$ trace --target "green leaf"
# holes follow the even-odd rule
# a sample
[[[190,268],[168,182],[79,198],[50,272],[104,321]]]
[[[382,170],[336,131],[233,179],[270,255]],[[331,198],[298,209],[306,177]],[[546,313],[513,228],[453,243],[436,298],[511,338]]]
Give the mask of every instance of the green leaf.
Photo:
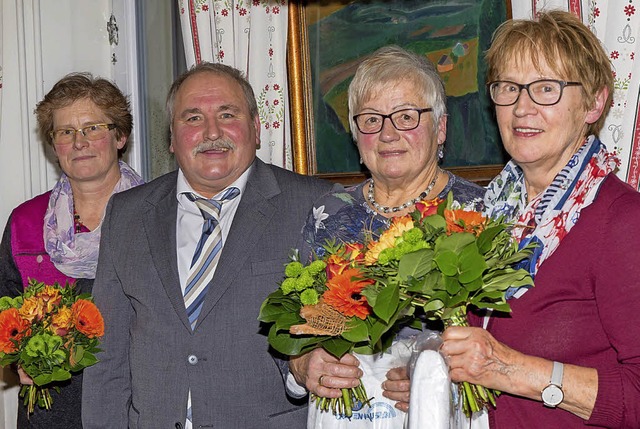
[[[446,291],[449,296],[446,298],[448,298],[455,295],[462,289],[462,286],[456,277],[450,277],[446,276],[444,280]],[[448,305],[448,299],[444,302]]]
[[[502,224],[493,226],[488,227],[480,233],[477,239],[477,243],[478,249],[481,254],[487,253],[491,248],[495,237],[503,231],[504,231],[507,225]]]
[[[484,283],[482,278],[481,277],[465,284],[464,285],[464,289],[469,292],[474,292],[479,290],[483,287]]]
[[[292,312],[280,304],[276,304],[268,303],[266,300],[262,305],[259,313],[258,320],[265,323],[273,323],[277,321],[281,317],[285,314]],[[300,305],[296,306],[300,308]]]
[[[268,339],[269,344],[276,350],[284,355],[291,356],[301,354],[304,349],[317,344],[325,340],[330,337],[324,336],[293,336],[286,330],[278,330],[276,325],[272,325],[269,332]]]
[[[71,374],[70,372],[59,367],[55,367],[51,375],[51,381],[63,381],[67,380],[71,378]]]
[[[444,307],[444,303],[440,300],[436,299],[431,299],[424,307],[425,314],[426,313],[433,313],[443,308]]]
[[[438,252],[434,258],[434,260],[442,273],[447,276],[454,276],[458,274],[457,268],[458,266],[458,258],[457,254],[452,251],[448,250],[445,250]]]
[[[478,308],[485,309],[492,309],[495,311],[509,313],[507,312],[511,312],[511,309],[508,303],[483,303],[482,307],[478,306]]]
[[[350,342],[355,343],[369,340],[369,335],[368,328],[364,320],[354,317],[347,324],[347,330],[342,333],[342,337]]]
[[[512,286],[516,287],[533,284],[533,280],[525,270],[519,270],[515,271],[509,268],[508,270],[504,270],[502,274],[498,274],[488,280],[485,280],[485,284],[484,291],[505,290]]]
[[[332,338],[323,342],[322,347],[328,352],[334,356],[339,359],[352,348],[352,343],[348,341],[338,337],[336,338]]]
[[[443,250],[449,250],[456,254],[460,254],[463,248],[464,248],[475,241],[475,236],[470,233],[456,233],[448,236],[446,235],[441,235],[436,241],[435,249],[436,253]]]
[[[398,269],[398,275],[400,279],[405,280],[410,277],[419,278],[423,276],[432,270],[433,262],[433,257],[434,251],[431,249],[421,249],[407,254],[406,254],[400,258]]]
[[[469,296],[469,292],[463,288],[456,295],[452,296],[448,303],[448,307],[452,308],[460,306],[461,304],[465,304],[467,301]]]
[[[477,245],[469,245],[461,251],[458,262],[459,266],[458,268],[459,274],[458,278],[461,283],[469,283],[481,277],[485,269],[487,269],[487,265],[482,255],[478,251]]]
[[[423,225],[428,226],[430,226],[435,229],[445,229],[446,227],[446,221],[442,215],[440,214],[437,215],[433,214],[435,215],[427,216],[423,221]]]
[[[41,386],[49,383],[53,380],[52,375],[53,374],[47,373],[42,373],[34,377],[32,377],[32,379],[35,385]]]
[[[373,306],[373,310],[376,315],[386,323],[388,323],[390,319],[397,310],[399,302],[399,289],[397,285],[393,285],[385,288],[379,293],[375,305]]]
[[[379,292],[385,288],[385,284],[378,283],[374,285],[365,287],[361,292],[361,295],[365,297],[369,305],[373,308],[376,306],[378,296]]]
[[[85,353],[83,357],[78,366],[80,368],[85,368],[93,365],[98,362],[98,360],[93,354],[89,353]]]
[[[442,287],[442,274],[437,270],[432,270],[420,279],[409,279],[404,290],[409,293],[416,293],[421,295],[425,297],[432,295],[433,291],[438,289]]]

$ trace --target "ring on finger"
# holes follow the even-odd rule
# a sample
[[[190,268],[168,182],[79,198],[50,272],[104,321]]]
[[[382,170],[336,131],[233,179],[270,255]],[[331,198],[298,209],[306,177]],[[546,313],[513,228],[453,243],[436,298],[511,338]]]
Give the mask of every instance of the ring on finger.
[[[318,384],[322,386],[324,386],[323,383],[323,379],[325,375],[321,375],[318,380]]]

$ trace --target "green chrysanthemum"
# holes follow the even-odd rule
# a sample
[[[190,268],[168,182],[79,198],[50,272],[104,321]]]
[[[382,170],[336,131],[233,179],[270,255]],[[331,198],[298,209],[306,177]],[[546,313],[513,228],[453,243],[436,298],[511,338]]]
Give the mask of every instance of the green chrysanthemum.
[[[6,310],[10,308],[17,308],[20,306],[22,299],[21,301],[21,298],[19,303],[17,302],[17,298],[12,298],[8,296],[3,296],[5,297],[0,298],[0,311],[2,311]]]
[[[388,248],[381,251],[378,257],[378,263],[383,266],[389,264],[390,261],[395,259],[395,248]]]
[[[300,292],[312,286],[314,282],[314,279],[308,271],[303,271],[297,279],[295,279],[296,284],[295,289]]]
[[[324,261],[320,260],[316,260],[311,263],[307,268],[309,272],[313,277],[323,271],[326,267],[326,263]]]
[[[30,339],[25,347],[25,350],[28,355],[34,357],[42,356],[46,356],[46,341],[44,337],[47,334],[43,333],[38,335],[35,335]]]
[[[285,273],[286,277],[293,278],[295,278],[299,276],[303,271],[303,266],[300,262],[296,261],[295,261],[288,263],[285,269]]]
[[[413,244],[417,243],[421,240],[423,239],[424,235],[422,231],[418,228],[413,228],[404,232],[402,236],[402,238],[405,242]]]
[[[303,305],[314,305],[318,303],[318,293],[313,289],[306,289],[300,294],[300,298]]]
[[[292,278],[286,278],[282,283],[280,287],[282,291],[283,294],[287,295],[294,291],[296,288],[296,279]]]

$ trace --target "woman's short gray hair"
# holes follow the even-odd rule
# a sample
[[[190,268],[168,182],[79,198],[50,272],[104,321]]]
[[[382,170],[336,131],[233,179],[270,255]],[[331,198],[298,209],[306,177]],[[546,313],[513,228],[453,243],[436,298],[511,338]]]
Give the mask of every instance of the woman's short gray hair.
[[[413,81],[416,85],[416,92],[423,94],[430,105],[421,107],[429,107],[433,108],[434,127],[437,129],[440,118],[446,114],[446,98],[444,84],[432,62],[425,56],[415,54],[395,45],[389,45],[379,49],[361,63],[358,68],[348,90],[349,122],[352,134],[355,138],[357,129],[352,117],[359,113],[363,103],[370,99],[374,90],[378,89],[382,85],[392,85],[407,80]]]

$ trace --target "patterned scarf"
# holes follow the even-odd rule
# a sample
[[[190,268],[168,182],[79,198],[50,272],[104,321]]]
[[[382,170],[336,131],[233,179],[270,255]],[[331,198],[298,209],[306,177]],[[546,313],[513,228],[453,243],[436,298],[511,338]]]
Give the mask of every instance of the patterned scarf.
[[[518,226],[513,229],[513,235],[520,243],[521,248],[530,243],[538,243],[530,259],[520,264],[519,268],[525,268],[534,276],[542,263],[553,254],[562,240],[576,223],[582,210],[593,202],[605,177],[618,166],[619,162],[614,154],[608,152],[603,144],[594,136],[590,136],[543,192],[527,204],[527,198],[523,171],[513,160],[509,162],[498,176],[489,184],[485,197],[485,214],[493,218],[504,216],[505,221],[514,222]],[[517,288],[511,288],[506,297],[519,297],[526,292],[525,288],[516,295]]]
[[[63,173],[52,190],[47,210],[44,219],[44,239],[45,249],[57,269],[66,275],[73,278],[95,278],[99,251],[100,234],[102,221],[95,230],[79,234],[75,234],[74,220],[73,216],[74,210],[73,196],[70,182],[67,176]],[[120,172],[121,176],[113,191],[114,194],[144,183],[141,177],[124,162],[119,161]]]

